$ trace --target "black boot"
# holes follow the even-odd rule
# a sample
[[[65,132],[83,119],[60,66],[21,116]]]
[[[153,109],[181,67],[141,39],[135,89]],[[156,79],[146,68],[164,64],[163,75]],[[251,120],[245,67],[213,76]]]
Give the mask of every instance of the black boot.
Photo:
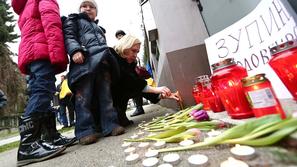
[[[64,151],[66,147],[62,146],[55,146],[40,140],[41,136],[41,132],[42,124],[44,124],[43,120],[44,118],[44,114],[42,113],[36,113],[36,114],[24,117],[20,117],[19,120],[19,125],[20,137],[21,137],[18,151],[17,160],[17,165],[19,166],[28,165],[26,164],[42,161],[48,159],[57,155],[63,151]]]
[[[46,141],[47,142],[51,143],[56,146],[69,146],[73,144],[76,140],[76,138],[68,138],[64,136],[63,136],[57,131],[56,126],[55,114],[53,112],[49,112],[47,117],[44,120],[46,123],[44,127],[45,127],[42,134],[42,139]]]
[[[136,109],[133,114],[129,115],[132,117],[144,114],[144,110],[142,106],[143,105],[143,101],[142,96],[138,96],[138,97],[133,98],[134,104],[135,102]]]

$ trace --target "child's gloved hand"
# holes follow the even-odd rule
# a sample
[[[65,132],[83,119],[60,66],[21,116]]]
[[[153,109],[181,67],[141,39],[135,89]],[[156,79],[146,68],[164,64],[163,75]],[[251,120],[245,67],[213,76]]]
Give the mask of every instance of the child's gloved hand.
[[[75,63],[80,64],[84,63],[84,58],[85,58],[82,52],[78,51],[80,52],[77,52],[73,55],[72,59]]]

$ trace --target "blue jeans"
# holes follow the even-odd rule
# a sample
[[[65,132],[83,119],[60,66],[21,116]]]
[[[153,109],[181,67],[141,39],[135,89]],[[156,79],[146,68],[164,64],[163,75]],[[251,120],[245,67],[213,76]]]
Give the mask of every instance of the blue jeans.
[[[110,134],[114,128],[118,126],[117,113],[114,107],[113,108],[113,103],[111,93],[111,81],[109,72],[103,72],[105,68],[101,67],[99,72],[95,74],[90,74],[80,79],[78,83],[75,84],[75,111],[76,115],[75,132],[75,136],[79,139],[86,136],[96,133],[98,125],[100,127],[101,133],[104,136]]]
[[[67,115],[66,110],[66,106],[65,105],[61,105],[60,103],[59,111],[60,121],[64,127],[67,127],[68,125]]]
[[[55,75],[54,68],[49,61],[43,60],[39,60],[41,61],[36,61],[31,63],[28,68],[30,77],[29,80],[29,87],[30,91],[28,103],[25,110],[24,116],[28,116],[37,112],[49,112],[51,101],[53,98],[54,93],[56,89],[55,86],[55,82],[56,80]]]

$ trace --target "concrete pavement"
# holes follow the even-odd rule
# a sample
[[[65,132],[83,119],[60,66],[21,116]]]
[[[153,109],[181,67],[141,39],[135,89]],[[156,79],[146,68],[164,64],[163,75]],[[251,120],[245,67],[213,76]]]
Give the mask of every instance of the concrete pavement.
[[[40,167],[38,166],[47,167],[114,167],[137,166],[142,166],[140,160],[137,164],[131,165],[127,165],[125,162],[125,155],[121,146],[125,138],[128,138],[138,131],[136,128],[138,124],[144,121],[148,121],[157,116],[163,115],[166,113],[174,112],[173,110],[156,105],[148,105],[144,107],[146,114],[131,118],[134,122],[134,124],[126,129],[126,133],[122,135],[114,137],[108,137],[102,138],[96,143],[91,145],[83,146],[77,144],[66,149],[66,150],[62,155],[49,160],[28,165],[30,167]],[[197,153],[206,155],[209,157],[210,167],[217,167],[223,161],[227,160],[228,157],[232,156],[230,152],[230,146],[226,145],[211,147],[203,149],[188,151],[178,152],[182,158],[181,162],[177,166],[183,167],[188,166],[187,159],[189,156]],[[295,165],[282,164],[274,159],[272,154],[269,152],[269,148],[256,148],[257,154],[256,158],[248,162],[250,166],[265,166],[274,167],[293,166],[297,167],[297,164]],[[16,167],[16,158],[17,148],[0,154],[0,167]],[[211,117],[215,117],[223,119],[227,119],[226,111],[221,113],[210,113]],[[162,157],[168,153],[160,154],[159,160],[159,164],[162,164]],[[243,121],[231,120],[235,123],[240,123]],[[144,151],[140,150],[138,153],[143,156]],[[73,135],[73,130],[66,135]],[[127,114],[129,115],[134,111],[130,110]],[[167,144],[168,148],[169,147],[175,144]]]

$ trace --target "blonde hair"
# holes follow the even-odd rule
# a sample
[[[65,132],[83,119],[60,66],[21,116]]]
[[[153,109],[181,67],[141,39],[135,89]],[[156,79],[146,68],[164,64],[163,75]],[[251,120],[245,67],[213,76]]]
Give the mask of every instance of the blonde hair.
[[[141,41],[137,38],[131,35],[124,35],[118,42],[115,46],[114,48],[117,53],[123,58],[125,58],[124,51],[128,49],[132,48],[133,45],[137,44],[141,44]]]

